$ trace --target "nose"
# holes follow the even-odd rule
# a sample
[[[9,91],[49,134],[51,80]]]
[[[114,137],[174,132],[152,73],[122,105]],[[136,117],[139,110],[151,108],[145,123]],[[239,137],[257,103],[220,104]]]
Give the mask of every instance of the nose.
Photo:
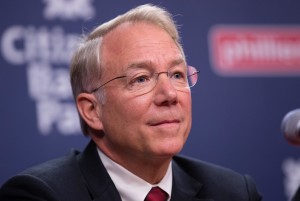
[[[158,79],[156,85],[154,89],[154,101],[156,105],[169,105],[176,104],[178,101],[178,96],[177,91],[171,82],[167,74],[165,72],[164,74],[160,74],[157,79]]]

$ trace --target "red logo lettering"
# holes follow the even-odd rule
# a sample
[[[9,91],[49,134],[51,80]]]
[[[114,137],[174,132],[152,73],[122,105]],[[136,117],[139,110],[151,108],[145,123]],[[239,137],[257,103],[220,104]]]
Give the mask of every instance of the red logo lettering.
[[[217,72],[224,75],[272,75],[300,75],[300,27],[279,27],[239,26],[217,26],[212,29],[210,33],[211,51],[212,64]]]

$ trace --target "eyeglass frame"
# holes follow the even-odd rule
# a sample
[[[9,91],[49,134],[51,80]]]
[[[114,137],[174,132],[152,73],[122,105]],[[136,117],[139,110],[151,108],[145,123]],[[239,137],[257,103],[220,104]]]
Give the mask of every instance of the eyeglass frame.
[[[127,77],[131,77],[127,75],[121,75],[123,76],[118,76],[111,79],[107,81],[99,86],[95,88],[89,92],[86,93],[94,93],[107,84],[115,80]],[[157,74],[157,80],[160,74],[165,74],[163,73],[167,74],[167,75],[169,79],[169,70],[167,71],[163,71],[155,73],[152,74]],[[188,66],[186,67],[191,67],[195,69],[196,71],[191,74],[192,75],[188,75],[185,77],[189,77],[199,73],[201,72],[194,67],[192,66]],[[197,81],[196,81],[194,85],[190,86],[188,84],[187,88],[190,88],[196,85]],[[155,83],[154,88],[156,85]],[[151,91],[150,89],[149,93]]]

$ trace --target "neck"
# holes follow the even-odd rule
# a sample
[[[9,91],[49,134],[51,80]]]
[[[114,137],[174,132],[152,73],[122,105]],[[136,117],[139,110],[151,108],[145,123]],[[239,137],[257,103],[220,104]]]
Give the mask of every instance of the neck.
[[[101,151],[109,158],[140,178],[151,184],[156,184],[160,182],[165,175],[166,173],[172,158],[172,156],[152,156],[136,155],[125,153],[121,153],[115,154],[109,150],[96,143]],[[129,156],[131,157],[126,157]]]
[[[141,178],[151,184],[156,184],[160,182],[166,174],[167,171],[170,163],[171,159],[164,159],[158,158],[160,159],[155,158],[157,159],[149,160],[151,159],[145,160],[143,163],[141,160],[137,161],[130,161],[132,162],[127,161],[126,163],[118,163],[128,170],[137,176]]]

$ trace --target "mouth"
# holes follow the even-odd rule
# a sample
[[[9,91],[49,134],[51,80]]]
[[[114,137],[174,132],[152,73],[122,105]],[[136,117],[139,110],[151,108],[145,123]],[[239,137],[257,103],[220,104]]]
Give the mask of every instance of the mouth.
[[[151,126],[170,126],[175,125],[180,123],[181,122],[177,119],[173,119],[175,120],[168,120],[156,121],[149,124]]]

